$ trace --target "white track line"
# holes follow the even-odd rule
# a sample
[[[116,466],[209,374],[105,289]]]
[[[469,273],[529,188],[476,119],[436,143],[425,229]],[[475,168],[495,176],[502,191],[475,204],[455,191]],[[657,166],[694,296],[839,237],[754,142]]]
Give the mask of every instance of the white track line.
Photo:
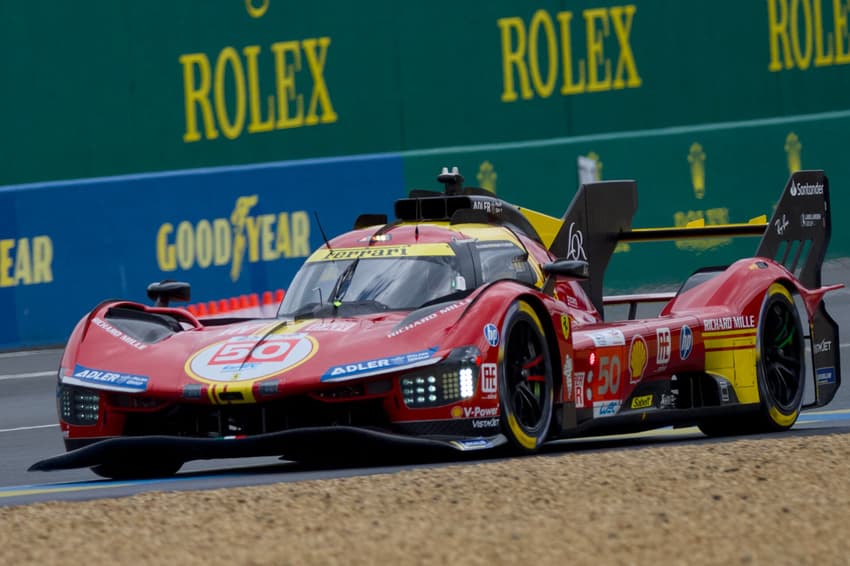
[[[46,352],[50,352],[50,350],[26,350],[22,351],[13,351],[2,353],[0,353],[0,359],[18,357],[23,357],[35,355],[45,354]]]
[[[0,429],[0,433],[11,432],[26,430],[40,429],[45,428],[56,427],[60,426],[57,424],[48,424],[44,425],[37,425],[24,427],[20,427],[5,429]]]
[[[28,373],[10,374],[0,375],[0,381],[20,379],[27,379],[44,377],[51,376],[56,376],[58,372],[57,370],[50,370],[48,371],[34,372]]]

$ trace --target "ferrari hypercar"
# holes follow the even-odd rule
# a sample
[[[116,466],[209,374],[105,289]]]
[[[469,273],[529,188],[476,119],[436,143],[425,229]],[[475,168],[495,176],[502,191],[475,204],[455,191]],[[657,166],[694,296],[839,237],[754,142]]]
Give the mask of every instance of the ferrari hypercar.
[[[98,305],[74,327],[58,370],[57,407],[66,453],[35,463],[31,470],[89,467],[104,477],[121,478],[170,475],[191,459],[276,455],[291,460],[409,449],[423,453],[499,448],[532,453],[548,441],[579,436],[633,432],[657,427],[695,425],[708,435],[786,430],[794,424],[801,410],[828,404],[840,385],[838,326],[826,311],[823,296],[840,285],[822,286],[821,269],[830,236],[829,184],[822,170],[793,173],[769,222],[764,216],[742,224],[672,228],[631,228],[638,197],[634,180],[582,184],[561,219],[507,203],[484,189],[465,186],[457,168],[440,174],[441,191],[416,190],[394,203],[395,218],[368,213],[356,218],[354,230],[327,241],[309,256],[290,284],[276,316],[200,318],[172,303],[189,300],[189,283],[165,281],[147,287],[153,305],[113,299]],[[604,273],[617,243],[749,235],[761,238],[754,256],[692,273],[675,292],[603,296]],[[659,316],[637,318],[637,307],[647,301],[663,301]],[[625,312],[618,320],[605,320],[605,308],[620,304]]]

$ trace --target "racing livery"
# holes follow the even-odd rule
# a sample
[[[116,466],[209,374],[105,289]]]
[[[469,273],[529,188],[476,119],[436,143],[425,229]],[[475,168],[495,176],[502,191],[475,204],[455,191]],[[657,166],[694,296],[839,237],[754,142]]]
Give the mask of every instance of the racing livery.
[[[506,203],[484,189],[465,187],[457,169],[439,175],[444,191],[415,190],[395,203],[395,221],[380,215],[360,215],[353,230],[327,242],[305,260],[273,318],[199,318],[170,302],[189,300],[189,284],[165,280],[147,288],[154,305],[112,300],[100,304],[78,323],[68,342],[58,374],[57,408],[67,452],[32,465],[40,470],[90,466],[101,475],[112,478],[169,475],[192,459],[273,455],[293,460],[330,456],[344,458],[397,445],[420,452],[505,447],[532,453],[548,440],[585,435],[630,432],[668,425],[696,425],[708,435],[783,430],[793,425],[802,409],[828,404],[840,384],[838,328],[821,301],[825,293],[841,286],[822,286],[820,273],[830,234],[829,185],[821,170],[793,173],[769,222],[762,217],[745,224],[632,229],[638,194],[634,181],[597,182],[581,186],[562,219]],[[605,268],[618,242],[761,235],[755,256],[692,274],[676,292],[606,297],[602,293]],[[639,303],[664,302],[658,317],[637,319]],[[621,320],[605,320],[605,307],[628,310]],[[808,377],[814,401],[802,403]]]

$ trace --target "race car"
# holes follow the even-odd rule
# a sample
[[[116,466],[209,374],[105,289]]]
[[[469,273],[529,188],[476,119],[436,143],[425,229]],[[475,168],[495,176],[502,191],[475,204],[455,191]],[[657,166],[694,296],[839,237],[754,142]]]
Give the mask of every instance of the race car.
[[[310,255],[294,278],[274,318],[200,318],[170,303],[189,300],[189,284],[169,281],[149,285],[148,294],[155,304],[111,300],[98,305],[75,326],[58,371],[57,404],[60,427],[68,452],[33,464],[33,471],[85,467],[111,479],[175,474],[187,460],[270,455],[293,460],[412,450],[421,454],[501,448],[530,453],[548,441],[579,436],[632,432],[672,425],[695,425],[709,435],[786,430],[794,424],[801,410],[830,403],[840,383],[838,326],[826,311],[823,296],[842,285],[821,286],[821,267],[830,237],[829,183],[822,170],[793,173],[769,222],[762,217],[745,224],[632,229],[638,194],[634,180],[582,184],[561,219],[510,204],[481,188],[465,187],[457,168],[439,175],[442,191],[415,190],[395,203],[393,222],[383,215],[361,214],[352,231],[331,239]],[[755,255],[725,267],[701,269],[689,276],[676,292],[604,297],[604,272],[618,242],[762,235]],[[658,317],[637,319],[634,312],[642,302],[665,301]],[[627,305],[623,320],[604,320],[605,306]],[[807,374],[814,400],[803,405]]]

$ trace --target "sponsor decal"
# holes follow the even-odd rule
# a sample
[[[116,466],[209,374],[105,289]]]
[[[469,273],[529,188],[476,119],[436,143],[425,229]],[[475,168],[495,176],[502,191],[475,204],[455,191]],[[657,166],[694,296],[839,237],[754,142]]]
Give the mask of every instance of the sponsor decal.
[[[821,222],[822,220],[822,215],[819,213],[801,213],[800,218],[800,223],[801,227],[812,227]]]
[[[782,236],[787,228],[789,226],[790,222],[787,218],[786,214],[783,213],[782,217],[775,220],[774,223],[775,228],[778,235]]]
[[[824,187],[823,183],[809,183],[803,184],[799,182],[793,182],[791,185],[790,192],[793,197],[806,196],[822,195]]]
[[[473,428],[477,429],[488,428],[494,428],[498,427],[500,423],[500,419],[497,417],[483,420],[472,420],[472,424]]]
[[[344,380],[380,373],[392,369],[415,367],[427,364],[437,350],[435,347],[430,349],[394,356],[361,361],[331,367],[321,377],[322,382]]]
[[[469,299],[465,299],[442,308],[435,312],[429,314],[417,320],[395,329],[390,333],[389,332],[388,337],[394,337],[435,319],[439,316],[461,308],[470,302]]]
[[[824,339],[814,344],[814,354],[818,354],[826,352],[830,352],[832,349],[832,341]]]
[[[570,318],[566,315],[561,315],[561,327],[564,339],[568,340],[570,336]]]
[[[274,335],[264,337],[255,335],[245,336],[233,336],[226,340],[206,347],[195,354],[187,361],[185,368],[187,374],[196,379],[208,382],[248,382],[263,379],[292,369],[312,357],[318,349],[318,345],[314,337],[301,333]]]
[[[818,368],[816,371],[816,378],[818,385],[827,384],[834,384],[836,381],[835,371],[834,367],[829,367],[825,368]]]
[[[620,409],[621,405],[621,401],[605,401],[601,402],[593,402],[593,414],[594,418],[614,416]]]
[[[568,245],[566,253],[566,259],[573,260],[582,260],[587,261],[587,256],[583,247],[583,234],[581,230],[575,228],[575,222],[572,222],[568,230]]]
[[[481,389],[482,393],[495,393],[497,390],[497,364],[493,363],[485,363],[481,365]]]
[[[494,417],[498,416],[499,409],[496,407],[482,408],[477,406],[475,407],[462,407],[462,413],[465,418],[477,418]]]
[[[123,373],[90,368],[77,364],[74,369],[73,376],[63,376],[62,382],[67,384],[89,386],[94,385],[101,389],[117,391],[132,392],[144,392],[147,388],[149,377],[147,376]]]
[[[357,324],[351,321],[322,320],[313,323],[304,328],[305,331],[318,332],[346,332],[354,328]]]
[[[258,393],[262,395],[274,395],[278,392],[279,388],[279,380],[267,380],[259,383],[258,389]]]
[[[432,244],[421,244],[374,246],[351,248],[335,248],[331,250],[324,248],[317,250],[308,258],[307,262],[325,261],[364,258],[387,258],[435,256],[453,256],[454,252],[447,243],[434,243]]]
[[[203,394],[203,385],[199,384],[188,384],[183,386],[182,396],[183,398],[192,399],[200,399]]]
[[[703,321],[703,327],[705,332],[739,329],[748,329],[755,328],[755,319],[754,315],[739,315],[737,316],[730,316],[707,319]]]
[[[484,336],[486,340],[490,346],[494,347],[498,346],[499,342],[499,332],[495,324],[489,323],[484,327],[483,332]]]
[[[94,317],[91,322],[94,325],[100,328],[114,337],[119,339],[130,346],[139,350],[144,350],[148,346],[137,339],[127,335],[107,322],[98,317]]]
[[[578,308],[579,306],[577,299],[575,297],[568,295],[566,298],[566,302],[569,307],[574,308]]]
[[[646,340],[640,335],[635,335],[632,339],[629,349],[629,359],[630,383],[636,383],[642,379],[647,365],[648,358]]]
[[[459,418],[463,415],[463,411],[462,407],[458,406],[454,406],[451,410],[451,416],[454,418]]]
[[[239,195],[232,211],[227,217],[205,218],[193,223],[187,220],[163,223],[157,231],[155,246],[157,265],[162,272],[187,271],[191,269],[225,268],[229,265],[230,278],[234,283],[240,279],[245,263],[270,262],[286,258],[307,257],[310,252],[310,221],[306,211],[284,211],[252,215],[252,211],[259,203],[259,195]]]
[[[683,325],[680,331],[679,348],[679,356],[682,361],[686,360],[691,354],[693,347],[693,333],[688,325]]]
[[[598,383],[598,394],[602,396],[606,395],[610,391],[611,394],[616,394],[619,388],[621,377],[621,361],[617,354],[612,356],[600,356],[599,374]],[[592,371],[588,376],[588,382],[592,377]]]
[[[625,337],[621,330],[614,329],[608,329],[590,333],[590,337],[596,347],[623,346],[625,345]]]
[[[630,405],[631,409],[639,409],[648,408],[652,406],[653,400],[653,394],[638,396],[633,398]]]
[[[584,390],[585,376],[585,372],[576,372],[573,377],[574,381],[575,400],[576,408],[585,408],[585,395]]]
[[[563,376],[565,381],[567,385],[567,396],[571,397],[573,362],[571,356],[568,354],[566,354],[564,359],[563,372]]]
[[[671,358],[672,344],[671,332],[668,327],[656,329],[657,347],[656,363],[660,366],[668,364]]]

